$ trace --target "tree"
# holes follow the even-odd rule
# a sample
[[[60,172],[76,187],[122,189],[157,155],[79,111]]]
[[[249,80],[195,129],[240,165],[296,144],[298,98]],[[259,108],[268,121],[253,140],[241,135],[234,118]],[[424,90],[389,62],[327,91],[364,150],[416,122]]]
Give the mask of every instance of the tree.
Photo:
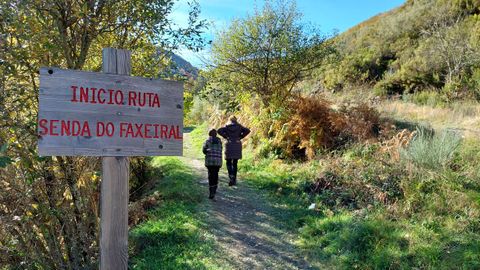
[[[302,16],[297,10],[294,2],[279,1],[274,4],[267,2],[261,11],[256,11],[253,16],[247,16],[247,18],[234,20],[228,29],[219,33],[217,39],[212,46],[213,70],[213,88],[236,93],[242,91],[258,95],[265,106],[281,104],[290,97],[296,84],[307,76],[311,75],[312,71],[320,66],[325,55],[332,51],[332,47],[326,41],[326,37],[320,34],[317,29],[309,26],[301,21]]]
[[[425,36],[429,39],[429,59],[438,61],[443,70],[444,84],[450,84],[457,78],[474,65],[480,62],[480,53],[477,47],[472,41],[470,29],[474,29],[466,20],[466,15],[462,13],[458,14],[454,14],[448,7],[443,6],[438,9],[440,14],[434,21],[431,26],[422,31]]]
[[[39,157],[36,151],[36,126],[38,95],[38,71],[40,66],[58,66],[63,68],[101,70],[101,47],[119,47],[133,50],[133,71],[135,75],[158,76],[161,66],[165,61],[163,52],[183,46],[194,49],[204,46],[200,35],[205,27],[205,21],[199,19],[199,6],[192,1],[189,24],[184,28],[177,27],[169,18],[175,0],[136,1],[120,0],[54,0],[50,1],[30,0],[9,1],[0,0],[0,200],[0,264],[25,269],[97,269],[98,245],[98,211],[99,161],[93,158],[49,157]]]

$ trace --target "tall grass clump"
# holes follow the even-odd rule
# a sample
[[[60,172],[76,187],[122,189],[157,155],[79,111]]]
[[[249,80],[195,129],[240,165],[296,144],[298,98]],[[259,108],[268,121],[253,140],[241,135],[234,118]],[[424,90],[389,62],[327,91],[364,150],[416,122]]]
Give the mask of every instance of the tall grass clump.
[[[405,149],[401,150],[401,156],[406,160],[410,161],[416,166],[428,169],[433,169],[444,168],[450,164],[454,157],[455,152],[461,144],[461,137],[453,132],[447,131],[443,131],[439,133],[436,133],[425,128],[418,128],[415,136],[408,146]]]

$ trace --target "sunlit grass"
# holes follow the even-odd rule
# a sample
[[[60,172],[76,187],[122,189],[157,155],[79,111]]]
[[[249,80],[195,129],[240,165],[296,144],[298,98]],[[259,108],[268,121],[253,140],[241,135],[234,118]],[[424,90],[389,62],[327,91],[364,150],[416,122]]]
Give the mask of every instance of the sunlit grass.
[[[404,156],[404,162],[394,163],[382,163],[375,157],[378,148],[371,145],[355,145],[321,159],[304,163],[267,158],[255,158],[250,149],[245,149],[245,157],[239,164],[242,181],[246,181],[255,188],[268,192],[271,203],[283,213],[278,218],[285,228],[297,233],[297,245],[311,264],[319,268],[340,269],[480,269],[480,164],[480,144],[477,140],[467,139],[461,142],[425,134],[418,143],[451,149],[443,156],[448,158],[448,162],[438,162],[416,163],[424,169],[411,171],[403,166],[415,163]],[[131,231],[133,257],[131,265],[132,269],[156,269],[157,265],[163,265],[162,269],[224,269],[215,260],[216,252],[214,238],[205,229],[196,207],[203,199],[202,192],[194,183],[194,172],[176,158],[155,158],[152,164],[161,170],[164,175],[158,186],[165,200],[161,206],[150,213],[151,218]],[[340,200],[342,194],[326,191],[315,194],[309,192],[312,183],[326,171],[337,174],[342,192],[356,195],[352,199],[365,199],[366,194],[354,194],[379,183],[382,179],[399,182],[399,186],[392,186],[404,192],[396,197],[395,203],[384,204],[374,200],[369,204],[346,204]],[[197,151],[205,138],[206,124],[191,132],[192,152]],[[422,154],[432,147],[420,147]],[[456,147],[447,148],[449,142]],[[314,209],[307,209],[314,202]],[[443,166],[440,171],[435,164]],[[333,172],[332,165],[338,166]]]
[[[427,105],[420,105],[403,101],[386,100],[382,102],[380,106],[377,107],[384,116],[399,120],[403,120],[421,123],[427,123],[436,129],[451,129],[461,131],[466,137],[477,137],[480,133],[480,104],[475,103],[459,102],[449,105],[449,107],[434,107]]]
[[[200,125],[195,127],[192,131],[184,136],[188,136],[189,143],[184,146],[189,147],[189,149],[185,149],[184,153],[186,157],[202,159],[204,156],[202,152],[202,147],[204,142],[208,137],[208,127],[207,123],[204,123]]]
[[[195,181],[195,173],[178,158],[164,157],[157,157],[152,162],[153,167],[163,174],[158,184],[157,189],[162,195],[160,206],[150,211],[148,220],[132,229],[130,233],[130,245],[131,252],[130,269],[223,269],[215,260],[216,251],[213,236],[209,234],[198,212],[197,205],[204,199],[203,192]]]
[[[363,185],[367,189],[377,181],[383,179],[399,179],[401,189],[404,193],[395,204],[386,205],[373,203],[367,207],[358,208],[334,203],[339,193],[332,193],[327,190],[318,195],[308,193],[308,186],[325,170],[331,169],[327,161],[321,160],[305,163],[292,163],[271,158],[263,159],[248,158],[244,162],[244,177],[259,188],[269,192],[273,201],[277,202],[285,212],[285,222],[290,228],[299,230],[297,245],[303,249],[310,263],[320,268],[347,269],[474,269],[480,268],[480,188],[479,141],[466,139],[462,143],[456,135],[440,133],[438,135],[420,134],[412,144],[409,151],[415,156],[415,161],[405,157],[406,164],[379,164],[379,159],[372,157],[377,151],[367,145],[355,145],[324,159],[339,165],[336,172],[349,184],[343,186],[343,191],[358,192]],[[404,166],[411,163],[424,169],[421,171],[408,171]],[[306,210],[311,203],[315,203],[315,210]]]

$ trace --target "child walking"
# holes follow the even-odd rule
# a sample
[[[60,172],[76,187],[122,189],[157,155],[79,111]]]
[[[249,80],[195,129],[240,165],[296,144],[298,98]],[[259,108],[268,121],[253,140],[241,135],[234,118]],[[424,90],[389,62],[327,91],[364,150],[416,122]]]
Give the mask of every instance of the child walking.
[[[222,165],[222,144],[221,140],[217,136],[217,132],[214,128],[208,132],[209,138],[203,143],[203,152],[205,155],[205,165],[208,169],[209,191],[209,199],[213,200],[216,193],[217,188],[218,184],[218,176],[219,170]]]

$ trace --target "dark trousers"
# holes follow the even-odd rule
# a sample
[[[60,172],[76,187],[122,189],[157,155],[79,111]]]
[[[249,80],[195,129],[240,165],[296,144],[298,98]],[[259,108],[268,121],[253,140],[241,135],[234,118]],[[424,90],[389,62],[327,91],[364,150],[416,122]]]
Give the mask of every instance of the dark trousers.
[[[228,173],[230,177],[233,176],[233,179],[230,179],[235,182],[236,180],[237,173],[237,169],[238,159],[226,159],[226,162]]]
[[[213,196],[216,192],[218,184],[218,180],[219,178],[218,176],[220,167],[218,166],[207,166],[208,171],[208,175],[209,185],[210,196]]]

